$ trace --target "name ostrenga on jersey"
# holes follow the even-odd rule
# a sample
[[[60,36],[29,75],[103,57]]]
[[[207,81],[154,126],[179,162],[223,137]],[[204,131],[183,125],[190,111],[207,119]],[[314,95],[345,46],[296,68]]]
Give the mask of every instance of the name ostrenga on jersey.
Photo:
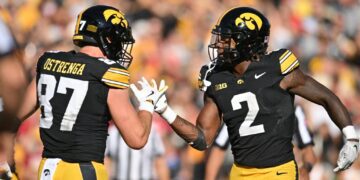
[[[67,62],[59,60],[48,58],[45,63],[43,67],[44,70],[52,71],[54,72],[66,74],[78,75],[82,75],[84,70],[86,66],[86,64],[78,63]]]

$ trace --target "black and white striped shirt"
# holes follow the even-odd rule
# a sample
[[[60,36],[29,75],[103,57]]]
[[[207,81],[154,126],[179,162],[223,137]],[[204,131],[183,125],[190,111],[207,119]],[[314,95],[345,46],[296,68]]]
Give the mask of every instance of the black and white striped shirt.
[[[305,148],[305,147],[310,145],[314,145],[314,144],[311,132],[310,131],[306,124],[305,113],[304,115],[303,109],[299,106],[297,106],[295,110],[295,116],[296,118],[295,123],[296,121],[295,126],[294,139],[298,146],[300,150],[301,149]]]
[[[156,179],[154,164],[155,158],[164,155],[165,152],[164,145],[160,136],[154,127],[152,127],[148,141],[146,145],[140,150],[136,150],[129,148],[121,136],[119,132],[115,126],[109,127],[109,136],[107,142],[106,156],[111,158],[112,161],[110,178],[113,180],[141,180]]]

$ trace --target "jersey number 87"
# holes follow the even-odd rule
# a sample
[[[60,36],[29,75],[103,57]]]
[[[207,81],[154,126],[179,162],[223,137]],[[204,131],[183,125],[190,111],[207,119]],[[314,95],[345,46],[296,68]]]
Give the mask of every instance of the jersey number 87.
[[[41,75],[38,82],[37,90],[41,109],[42,113],[40,121],[40,128],[50,129],[53,123],[53,119],[52,106],[50,100],[54,97],[55,93],[63,94],[67,94],[67,89],[73,89],[73,92],[62,119],[61,124],[60,131],[72,131],[74,125],[81,107],[82,105],[88,90],[88,86],[89,82],[87,81],[64,77],[60,77],[59,83],[57,81],[54,75],[42,74]],[[55,89],[57,84],[58,83],[56,92]]]

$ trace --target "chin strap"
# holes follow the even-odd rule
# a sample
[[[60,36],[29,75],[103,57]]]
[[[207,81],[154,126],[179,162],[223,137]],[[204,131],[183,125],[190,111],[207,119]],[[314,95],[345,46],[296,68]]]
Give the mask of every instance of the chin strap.
[[[202,88],[201,86],[201,91],[204,91],[205,92],[210,85],[211,87],[211,82],[207,80],[207,77],[216,66],[217,65],[213,62],[210,62],[208,65],[208,69],[206,71],[204,76],[202,80],[204,86]]]

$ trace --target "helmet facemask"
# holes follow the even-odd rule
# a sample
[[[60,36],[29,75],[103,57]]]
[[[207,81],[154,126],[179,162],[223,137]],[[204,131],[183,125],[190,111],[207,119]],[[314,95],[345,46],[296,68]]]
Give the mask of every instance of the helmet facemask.
[[[112,28],[108,28],[105,30],[101,32],[99,32],[99,46],[103,52],[107,57],[107,58],[118,61],[123,67],[127,69],[130,65],[132,61],[133,58],[131,54],[132,48],[135,41],[134,40],[132,36],[130,27],[126,28],[125,28],[118,26],[113,26]]]
[[[227,32],[221,32],[221,28],[217,27],[212,31],[212,35],[210,43],[208,47],[208,52],[210,60],[213,64],[221,65],[232,64],[233,60],[238,58],[238,53],[236,49],[236,45],[235,41],[231,38],[231,33]]]

